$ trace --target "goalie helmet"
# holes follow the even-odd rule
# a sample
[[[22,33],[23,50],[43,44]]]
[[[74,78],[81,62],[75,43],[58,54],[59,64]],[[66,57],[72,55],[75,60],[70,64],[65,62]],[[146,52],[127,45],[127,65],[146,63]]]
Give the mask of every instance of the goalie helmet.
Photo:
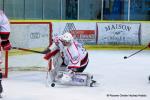
[[[65,33],[61,36],[61,40],[64,42],[71,43],[73,40],[73,35],[72,37],[71,33],[67,32]]]

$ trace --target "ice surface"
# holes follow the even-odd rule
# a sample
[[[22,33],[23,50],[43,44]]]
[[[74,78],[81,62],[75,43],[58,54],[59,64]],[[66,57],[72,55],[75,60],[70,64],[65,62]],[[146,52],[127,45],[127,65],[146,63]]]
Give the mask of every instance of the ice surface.
[[[90,87],[66,86],[46,87],[45,82],[46,76],[46,72],[27,71],[21,72],[10,72],[8,78],[3,80],[4,91],[2,100],[150,100],[150,84],[148,81],[148,77],[150,74],[150,51],[143,51],[127,59],[123,59],[124,56],[128,56],[137,51],[117,51],[102,50],[98,51],[89,51],[89,55],[90,61],[88,66],[85,72],[88,72],[93,74],[95,79],[100,83],[100,85],[96,87]]]

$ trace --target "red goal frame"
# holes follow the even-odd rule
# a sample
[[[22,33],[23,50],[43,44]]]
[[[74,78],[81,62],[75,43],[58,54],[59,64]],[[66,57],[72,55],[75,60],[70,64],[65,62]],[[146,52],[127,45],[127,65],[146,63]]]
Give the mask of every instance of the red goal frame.
[[[37,22],[39,21],[34,22],[36,21],[33,22],[31,21],[11,21],[10,24],[48,24],[49,26],[49,31],[50,29],[49,34],[49,47],[52,43],[52,22],[48,21],[47,22],[41,21]],[[7,78],[8,77],[8,73],[9,65],[8,67],[9,60],[9,56],[8,58],[9,51],[5,51],[4,56],[5,54],[4,58],[5,57],[4,61],[5,60],[3,63],[4,63],[4,70],[2,71],[3,73],[2,72],[3,78]],[[51,62],[52,61],[48,62],[49,70],[51,69]]]

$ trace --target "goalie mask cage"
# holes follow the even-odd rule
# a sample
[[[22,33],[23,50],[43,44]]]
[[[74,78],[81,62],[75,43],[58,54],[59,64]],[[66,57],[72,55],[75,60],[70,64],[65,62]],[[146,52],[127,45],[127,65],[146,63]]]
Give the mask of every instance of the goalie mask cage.
[[[16,47],[29,49],[38,51],[42,51],[46,48],[52,44],[52,23],[50,22],[41,22],[23,21],[11,21],[11,30],[10,37],[9,39],[12,45],[12,47]],[[36,53],[31,53],[26,51],[16,50],[13,49],[9,51],[3,51],[2,56],[3,61],[2,66],[3,77],[7,78],[8,76],[8,72],[11,70],[17,70],[19,69],[24,70],[22,69],[31,70],[35,70],[35,67],[37,67],[39,71],[41,66],[42,69],[46,69],[46,70],[51,68],[51,61],[49,62],[44,60],[43,57],[45,55]]]

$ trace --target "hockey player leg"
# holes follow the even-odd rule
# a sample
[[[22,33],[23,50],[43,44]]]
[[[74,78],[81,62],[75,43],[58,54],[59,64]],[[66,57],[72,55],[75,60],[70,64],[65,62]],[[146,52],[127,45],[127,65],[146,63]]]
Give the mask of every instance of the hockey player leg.
[[[93,80],[93,76],[89,74],[85,73],[70,73],[61,71],[61,72],[58,73],[62,76],[58,78],[57,79],[57,83],[62,84],[60,85],[65,85],[80,86],[87,86],[92,87],[97,83],[95,82],[97,81]]]
[[[87,86],[92,87],[96,85],[96,81],[93,79],[93,75],[92,75],[88,73],[76,73],[74,76],[74,80],[73,78],[74,82],[79,81],[79,84],[84,85],[82,86]],[[83,84],[81,84],[81,83],[82,83]]]
[[[72,78],[73,74],[68,73],[70,72],[64,71],[59,71],[56,78],[57,82],[61,84],[66,84],[70,83],[71,80],[72,82]]]
[[[57,67],[53,69],[46,74],[48,74],[47,77],[47,86],[50,86],[54,87],[55,85],[56,82],[57,84],[58,77],[62,76],[58,73],[60,69],[61,68]]]
[[[51,70],[46,74],[48,74],[47,83],[48,87],[49,85],[53,87],[55,86],[56,80],[57,78],[56,77],[58,76],[58,72],[61,71],[62,71],[66,68],[61,67],[61,65],[63,61],[60,55],[60,53],[57,53],[53,58],[53,62],[52,60],[53,64],[53,69]]]
[[[51,84],[55,82],[55,78],[56,74],[54,70],[50,70],[52,71],[48,71],[46,77],[46,85],[47,87],[51,86]]]

